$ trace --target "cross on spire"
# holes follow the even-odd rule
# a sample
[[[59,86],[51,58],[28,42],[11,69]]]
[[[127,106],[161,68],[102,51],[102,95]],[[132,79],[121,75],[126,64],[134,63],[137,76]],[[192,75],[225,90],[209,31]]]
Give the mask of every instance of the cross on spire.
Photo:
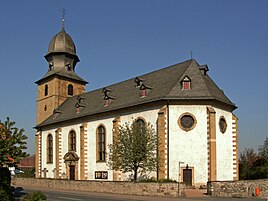
[[[191,49],[190,54],[192,60],[193,58],[193,51]]]
[[[62,28],[64,31],[64,26],[65,18],[64,20],[65,16],[65,9],[62,9]]]

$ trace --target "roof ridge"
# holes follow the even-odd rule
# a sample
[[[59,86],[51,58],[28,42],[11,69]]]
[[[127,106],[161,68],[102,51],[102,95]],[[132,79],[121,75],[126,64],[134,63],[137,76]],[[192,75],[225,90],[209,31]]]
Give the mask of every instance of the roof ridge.
[[[220,101],[222,102],[223,100],[219,97],[213,93],[211,87],[208,86],[208,82],[205,80],[207,76],[207,80],[208,78],[209,80],[218,90],[232,105],[235,105],[224,93],[222,89],[214,82],[208,74],[205,76],[203,76],[201,71],[200,70],[201,76],[204,82],[208,92],[209,92],[210,96],[215,98],[215,99]]]
[[[119,84],[125,82],[129,81],[136,78],[137,77],[147,76],[148,75],[161,71],[165,70],[165,69],[174,67],[178,65],[180,65],[187,62],[191,61],[191,63],[189,65],[193,62],[194,59],[190,59],[179,63],[173,64],[163,68],[158,69],[154,71],[147,73],[135,76],[135,77],[132,77],[128,79],[124,80],[108,85],[101,87],[98,88],[91,91],[85,92],[88,93],[95,91],[101,90],[103,88],[108,88]]]

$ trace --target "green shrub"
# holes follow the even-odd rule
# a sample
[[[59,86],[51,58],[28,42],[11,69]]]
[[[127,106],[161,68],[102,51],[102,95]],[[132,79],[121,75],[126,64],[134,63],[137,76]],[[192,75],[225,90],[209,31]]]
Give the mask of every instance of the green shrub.
[[[35,176],[35,168],[32,168],[23,170],[24,172],[24,173],[16,175],[16,177],[30,178],[34,178]]]
[[[10,186],[11,182],[11,176],[10,172],[8,168],[5,168],[1,167],[0,170],[0,184],[1,186],[4,185]]]
[[[11,176],[10,172],[8,168],[5,168],[1,167],[0,170],[0,197],[1,201],[8,201],[13,200],[13,196],[10,184],[11,184]]]
[[[42,192],[38,191],[36,192],[32,192],[27,194],[21,198],[21,201],[41,201],[46,200],[46,197]]]
[[[139,182],[150,183],[156,182],[161,183],[176,183],[177,181],[176,180],[168,179],[161,179],[157,180],[156,178],[152,177],[150,178],[148,178],[140,179]]]
[[[177,181],[172,179],[161,179],[159,180],[158,181],[158,182],[163,183],[177,183]]]
[[[3,201],[8,201],[13,200],[13,196],[12,191],[10,186],[5,185],[1,185],[0,188],[0,200]]]

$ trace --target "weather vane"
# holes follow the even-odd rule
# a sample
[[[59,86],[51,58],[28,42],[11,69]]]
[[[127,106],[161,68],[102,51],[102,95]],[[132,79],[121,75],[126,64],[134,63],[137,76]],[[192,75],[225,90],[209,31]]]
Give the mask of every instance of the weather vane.
[[[62,9],[62,29],[64,29],[64,23],[65,19],[64,21],[65,15],[65,9]]]
[[[193,58],[193,51],[191,49],[190,54],[192,60]]]

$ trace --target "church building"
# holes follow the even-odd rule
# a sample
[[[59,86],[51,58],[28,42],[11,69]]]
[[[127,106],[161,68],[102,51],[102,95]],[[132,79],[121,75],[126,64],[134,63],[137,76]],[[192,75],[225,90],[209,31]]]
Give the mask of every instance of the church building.
[[[36,82],[38,90],[37,100],[36,135],[36,178],[52,178],[78,180],[124,181],[129,179],[129,174],[110,170],[107,164],[108,145],[113,143],[113,139],[117,135],[119,126],[126,123],[140,120],[152,124],[157,135],[157,148],[156,152],[158,160],[157,171],[150,174],[159,179],[167,178],[183,182],[189,186],[198,186],[211,181],[238,180],[238,119],[233,113],[236,107],[210,77],[208,73],[209,69],[207,65],[201,65],[194,59],[187,60],[146,74],[137,76],[99,89],[86,92],[87,81],[80,77],[75,71],[76,65],[79,61],[75,45],[71,37],[66,32],[63,26],[60,32],[53,37],[49,44],[48,51],[45,56],[48,66],[48,70],[44,76]]]

